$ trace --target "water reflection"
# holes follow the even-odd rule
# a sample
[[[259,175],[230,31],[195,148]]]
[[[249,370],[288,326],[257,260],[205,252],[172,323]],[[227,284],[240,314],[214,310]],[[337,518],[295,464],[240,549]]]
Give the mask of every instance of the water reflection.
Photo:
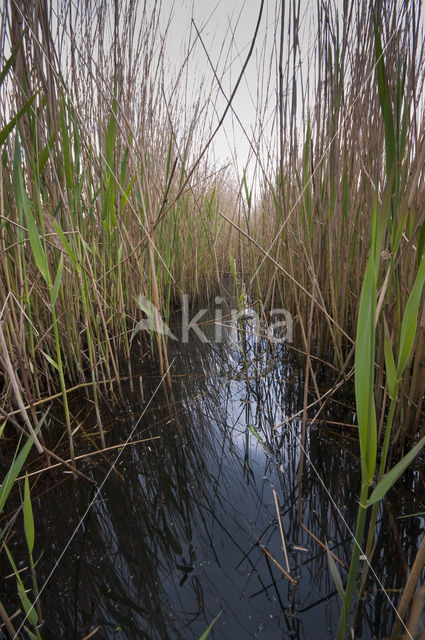
[[[98,627],[95,638],[198,639],[213,618],[222,611],[211,636],[218,639],[247,638],[331,638],[338,619],[339,604],[325,552],[306,530],[326,541],[343,563],[348,564],[352,542],[340,515],[354,527],[359,487],[359,467],[355,443],[323,427],[308,430],[301,497],[297,477],[300,452],[301,421],[294,418],[278,429],[272,428],[302,408],[302,366],[285,346],[256,343],[249,335],[236,346],[227,338],[222,344],[202,345],[198,342],[171,345],[175,404],[170,408],[161,390],[137,429],[140,437],[160,435],[160,439],[126,449],[43,592],[44,638],[82,638]],[[92,497],[93,489],[82,481],[70,481],[44,496],[37,511],[38,548],[45,552],[37,570],[42,585]],[[379,522],[381,532],[373,566],[387,588],[397,589],[405,583],[406,564],[393,562],[406,548],[412,551],[406,559],[410,566],[421,535],[421,518],[397,519],[394,514],[408,513],[409,505],[401,483],[391,499],[397,501],[402,494],[405,512],[386,503]],[[137,385],[126,389],[127,411],[116,417],[108,438],[124,442],[160,379],[151,366],[144,364],[142,371],[145,398],[143,403]],[[361,637],[384,637],[390,630],[392,610],[383,592],[374,587],[363,608]],[[285,577],[260,545],[285,567],[273,489],[277,494],[292,576],[298,578],[296,587]],[[102,463],[84,469],[101,482],[108,468]],[[341,414],[338,419],[352,423],[352,414]],[[411,503],[412,512],[420,510],[418,503]]]

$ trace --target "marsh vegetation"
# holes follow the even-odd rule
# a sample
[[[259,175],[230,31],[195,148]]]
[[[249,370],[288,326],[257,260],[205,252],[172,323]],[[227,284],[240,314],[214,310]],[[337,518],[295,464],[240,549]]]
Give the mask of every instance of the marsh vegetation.
[[[27,2],[12,0],[1,8],[0,221],[1,566],[9,577],[0,608],[3,632],[11,637],[49,637],[51,627],[66,637],[134,637],[185,637],[186,621],[171,622],[163,616],[173,592],[165,588],[150,609],[139,608],[129,629],[106,609],[93,628],[87,611],[56,621],[42,607],[52,573],[38,557],[40,532],[49,521],[50,568],[60,567],[63,531],[55,521],[51,495],[65,481],[81,502],[70,519],[69,537],[86,517],[110,477],[127,502],[144,500],[153,506],[138,523],[146,538],[142,551],[151,570],[152,585],[138,585],[144,599],[164,580],[175,553],[184,578],[196,565],[193,548],[184,550],[167,525],[167,509],[187,509],[179,537],[193,519],[186,462],[198,478],[205,476],[204,498],[212,515],[210,484],[220,485],[218,448],[227,446],[245,471],[247,496],[259,481],[249,459],[253,443],[275,475],[276,499],[272,529],[291,539],[288,566],[275,539],[273,554],[248,516],[248,537],[267,561],[277,594],[275,570],[286,587],[285,602],[272,614],[285,621],[297,616],[296,582],[305,590],[306,575],[293,574],[308,539],[324,552],[316,569],[330,578],[322,598],[335,591],[323,637],[363,636],[420,637],[425,543],[414,529],[423,527],[421,451],[424,443],[425,341],[424,29],[421,3],[325,2],[307,10],[298,3],[259,2],[245,50],[238,51],[232,25],[215,61],[208,49],[204,25],[191,20],[175,68],[169,63],[173,13],[167,2]],[[216,300],[232,300],[239,310],[251,304],[266,325],[274,307],[289,309],[294,319],[292,342],[283,347],[253,336],[248,322],[239,321],[239,337],[226,345],[177,346],[159,326],[180,309],[183,294],[190,296],[192,314]],[[199,396],[219,370],[226,380],[226,397],[246,406],[241,448],[227,435],[227,417],[216,413],[225,393],[217,390],[215,405],[200,408],[199,437],[187,426]],[[324,494],[312,485],[324,476],[312,458],[312,441],[330,439],[329,422],[338,429],[339,447],[350,448],[347,474],[352,494],[333,486],[340,460],[328,461]],[[249,154],[240,174],[214,152],[214,143],[230,118],[249,140]],[[199,638],[203,631],[225,638],[232,623],[198,596],[198,617],[187,633]],[[249,129],[235,103],[250,64],[255,66],[258,84],[251,89],[257,117]],[[129,471],[117,465],[120,445],[139,432],[153,441],[132,445],[131,451],[154,450],[144,463],[128,459]],[[97,511],[100,544],[113,553],[116,514]],[[389,620],[368,625],[382,587],[389,604]],[[408,484],[417,493],[411,513],[391,497]],[[384,543],[399,553],[403,569],[391,572]],[[296,367],[297,404],[290,406],[290,366]],[[128,589],[129,577],[123,567],[120,580],[112,571],[112,588]],[[126,412],[133,418],[126,434],[111,418]],[[291,625],[283,632],[309,638],[308,624]],[[213,358],[223,358],[212,376],[200,360]],[[156,432],[152,422],[138,429],[148,413],[167,426]],[[345,495],[355,509],[346,522],[341,513]],[[283,513],[282,498],[290,495],[297,510]],[[317,499],[321,516],[302,521]],[[343,560],[329,550],[331,535],[337,548],[344,543]],[[384,512],[392,525],[393,537],[383,535]],[[412,517],[401,534],[398,517]],[[139,331],[147,316],[152,331]],[[182,398],[181,379],[192,394]],[[286,480],[280,467],[295,468]],[[225,353],[236,371],[226,371]],[[199,578],[189,584],[202,594]],[[164,415],[159,419],[154,409],[157,401]],[[280,622],[269,634],[283,633]]]

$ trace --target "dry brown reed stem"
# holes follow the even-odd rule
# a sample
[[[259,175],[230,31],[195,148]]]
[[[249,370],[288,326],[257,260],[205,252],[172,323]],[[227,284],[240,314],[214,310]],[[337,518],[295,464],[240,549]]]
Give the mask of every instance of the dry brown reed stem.
[[[421,586],[416,593],[412,603],[406,630],[403,635],[403,640],[409,640],[413,637],[417,640],[423,640],[425,636],[425,632],[422,621],[422,616],[425,599],[425,587]],[[423,632],[418,635],[419,630]]]
[[[63,393],[59,392],[49,396],[41,398],[38,400],[34,401],[33,406],[36,407],[53,401],[61,398]],[[76,385],[72,387],[67,388],[66,392],[69,396],[72,393],[81,389],[92,387],[93,382],[85,382]],[[19,409],[15,410],[7,413],[8,416],[12,416],[16,415],[20,413]],[[111,385],[116,382],[116,378],[105,379],[106,383]],[[28,411],[30,409],[30,405],[25,405],[25,409]],[[120,377],[121,381],[127,380],[129,378],[124,378]]]
[[[10,618],[8,615],[1,602],[0,603],[0,616],[11,638],[15,638],[16,636],[17,635]]]
[[[126,123],[127,123],[128,129],[132,132],[131,126],[128,122],[125,109],[124,110],[118,101],[118,106],[120,110],[120,114],[123,118]],[[105,100],[105,93],[102,89],[98,83],[96,79],[99,74],[97,73],[95,78],[95,82],[97,89],[101,94],[104,102]],[[140,158],[143,165],[144,162],[144,152],[140,152]],[[117,124],[119,129],[123,131],[119,122]],[[108,90],[111,96],[112,98],[112,92],[109,88]],[[147,194],[149,198],[149,191],[147,191]],[[170,273],[170,276],[173,280],[173,277]],[[148,208],[153,211],[152,207]],[[102,79],[102,75],[100,72],[100,76]],[[139,221],[142,225],[140,218]],[[132,151],[132,146],[130,150]],[[76,115],[79,117],[79,114]],[[167,268],[165,264],[165,268]],[[167,189],[168,191],[168,186]],[[131,207],[131,202],[130,205]]]
[[[72,464],[74,460],[65,460],[49,449],[43,445],[39,445],[41,446],[41,453],[45,453],[48,458],[52,457],[53,459],[58,460],[59,464],[57,465],[52,465],[50,464],[42,470],[47,471],[57,466],[65,465],[74,474],[78,475],[91,483],[95,484],[95,481],[80,471]],[[32,436],[26,432],[16,420],[1,407],[0,408],[0,414],[7,420],[21,433],[27,437],[27,438]]]
[[[134,445],[148,442],[152,440],[156,440],[161,438],[161,436],[152,436],[152,437],[131,441],[127,443],[121,443],[116,445],[112,445],[96,451],[92,451],[88,453],[75,456],[75,461],[79,460],[90,459],[100,454],[103,456],[110,451],[123,448]],[[37,476],[49,470],[63,466],[61,465],[69,466],[70,462],[70,459],[64,460],[53,454],[50,455],[60,461],[56,464],[50,465],[50,467],[41,469],[27,473],[28,477]],[[80,472],[77,472],[83,477],[95,483],[95,482]],[[19,480],[24,480],[26,476],[21,476],[16,479]],[[121,473],[119,478],[123,479]]]
[[[311,157],[311,169],[308,174],[312,191],[312,213],[316,207],[318,227],[314,217],[312,243],[302,226],[294,223],[290,229],[289,217],[285,215],[279,230],[286,228],[291,235],[284,245],[289,252],[299,245],[299,256],[307,267],[305,272],[319,281],[319,297],[323,289],[330,302],[331,315],[346,328],[347,322],[344,311],[349,308],[347,293],[352,296],[361,281],[361,270],[356,271],[357,265],[363,261],[367,247],[367,208],[368,190],[371,196],[382,175],[382,156],[375,152],[382,144],[382,127],[373,76],[373,37],[371,38],[371,17],[359,3],[351,2],[343,16],[342,41],[336,44],[333,24],[338,20],[324,4],[320,9],[324,11],[318,19],[322,28],[318,30],[317,86],[316,107],[318,111],[312,122],[317,136],[314,153]],[[343,191],[343,171],[335,172],[335,167],[344,169],[344,153],[346,158],[347,184],[349,191],[348,228],[340,214],[336,215],[337,209],[341,210]],[[337,129],[337,119],[332,126],[330,118],[332,78],[341,97],[339,122],[344,122],[344,129]],[[361,63],[362,70],[366,70],[366,75],[353,73],[350,78],[351,84],[349,91],[344,86],[344,74],[354,60]],[[281,172],[288,167],[287,176],[291,181],[291,167],[294,163],[293,147],[284,150],[287,154],[287,163],[281,161]],[[286,202],[285,211],[292,209],[296,214],[303,209],[302,203],[294,210],[290,193],[286,187],[281,199]],[[354,154],[360,149],[366,149],[370,140],[375,150],[366,156],[371,166],[366,167],[364,156]],[[331,225],[327,207],[332,204],[330,187],[334,181],[335,186],[334,214]],[[403,43],[407,42],[406,30],[402,40],[396,38],[390,43],[392,53]],[[289,118],[280,114],[281,127],[285,127],[285,139],[289,139]],[[369,128],[372,122],[377,127],[372,129],[375,135],[371,139],[370,128],[365,137],[361,135],[365,122]],[[350,249],[357,259],[353,271],[347,263]],[[336,136],[328,150],[329,159],[321,155],[332,136]],[[327,202],[323,201],[317,185],[326,188]],[[326,181],[320,182],[321,165],[324,166]],[[338,335],[332,341],[335,348],[340,350]],[[359,210],[363,213],[357,220],[350,213]],[[329,51],[336,65],[333,70]],[[280,104],[289,104],[285,96]],[[354,242],[361,250],[356,252]],[[397,12],[393,5],[392,16]],[[362,193],[362,201],[356,195]],[[318,169],[317,176],[312,172]]]
[[[0,343],[2,350],[4,366],[5,366],[14,395],[15,400],[19,408],[20,413],[28,430],[30,436],[34,442],[39,453],[43,453],[43,448],[36,435],[27,413],[21,394],[16,376],[9,355],[9,353],[3,331],[2,323],[0,320]]]
[[[231,109],[232,103],[237,92],[240,84],[244,76],[245,71],[253,52],[261,21],[264,5],[264,0],[261,0],[258,16],[253,35],[248,52],[236,81],[226,105],[215,128],[210,134],[205,144],[198,153],[195,161],[189,171],[185,172],[184,179],[182,184],[174,199],[165,210],[164,215],[169,212],[181,196],[207,152],[221,127],[229,110]]]
[[[260,543],[258,543],[261,549],[272,561],[288,580],[293,584],[297,584],[297,580],[290,575],[278,562],[267,549],[265,546]]]
[[[425,562],[425,536],[424,534],[421,545],[417,553],[399,604],[397,610],[397,617],[390,636],[391,640],[398,640],[401,632],[402,622],[406,615],[409,605],[412,603],[416,586],[420,578]]]
[[[310,375],[311,371],[313,385],[315,386],[317,399],[319,404],[319,412],[322,407],[321,395],[318,390],[317,385],[312,367],[310,355],[312,330],[312,324],[315,296],[315,287],[314,284],[310,306],[310,311],[308,321],[306,341],[306,355],[304,381],[303,400],[302,429],[300,447],[300,455],[297,474],[298,496],[298,507],[297,512],[298,524],[302,523],[302,481],[305,458],[305,453],[307,422],[307,414],[308,398]]]
[[[88,640],[96,635],[98,631],[99,631],[101,627],[98,627],[93,630],[87,635],[83,638],[81,639],[84,640]]]
[[[337,382],[329,389],[320,396],[320,403],[318,398],[306,406],[308,410],[320,404],[321,404],[320,408],[315,415],[309,422],[314,425],[318,417],[325,407],[326,402],[335,394],[337,390],[343,387],[349,379],[353,377],[354,371],[352,368],[349,373],[341,380]],[[304,413],[304,408],[282,421],[273,426],[273,431],[284,426],[300,416]]]
[[[118,370],[115,361],[114,353],[111,349],[105,320],[102,308],[97,291],[94,275],[87,255],[87,251],[85,247],[86,258],[90,272],[90,274],[98,300],[98,307],[108,347],[109,355],[111,359],[118,385],[119,390],[122,400],[122,395]],[[161,370],[163,370],[162,363],[164,357],[167,365],[167,356],[163,342],[163,341],[159,343],[159,353],[161,365]],[[156,277],[155,268],[151,275],[154,286],[154,293],[157,292]],[[156,308],[159,309],[160,305],[159,296],[154,295]],[[143,166],[146,176],[146,167],[144,163],[144,154],[142,150],[141,156]],[[150,238],[148,235],[150,241],[149,244],[149,251],[153,248],[157,251]],[[152,206],[150,206],[148,210],[153,211]],[[122,187],[117,181],[117,183],[123,192]],[[140,221],[142,228],[144,224]],[[103,445],[103,434],[101,431]],[[152,265],[152,255],[151,257],[151,267]],[[57,73],[55,77],[59,77]],[[128,234],[126,234],[127,240],[128,238]],[[168,383],[172,383],[170,379]],[[50,65],[50,60],[48,60],[48,61]],[[148,198],[149,196],[149,190],[148,192]]]
[[[283,528],[280,515],[280,511],[276,492],[273,488],[273,493],[276,511],[279,527],[281,538],[283,551],[287,570],[288,574],[290,574],[290,569],[289,562]]]
[[[172,207],[184,193],[187,184],[191,176],[187,176],[185,182],[171,204],[164,210],[167,200],[176,166],[177,159],[176,157],[170,177],[164,193],[162,204],[159,208],[157,218],[151,222],[151,227],[148,231],[143,224],[142,220],[138,216],[138,221],[146,233],[146,238],[141,241],[140,248],[149,243],[149,252],[153,248],[159,256],[166,270],[169,270],[159,253],[153,238],[154,231],[162,218],[165,217]],[[91,75],[97,89],[102,97],[107,103],[114,98],[113,92],[107,84],[106,80],[98,66],[96,66],[96,73]],[[124,106],[118,100],[117,104],[119,113],[132,137],[136,139],[135,130],[132,126]],[[139,173],[136,173],[137,179],[141,193],[146,193],[149,203],[148,209],[150,217],[154,215],[154,208],[151,199],[151,191],[148,184],[141,186]],[[146,166],[144,150],[139,141],[138,146],[138,156],[134,157],[141,162],[143,170],[143,174],[145,181],[148,174]],[[191,169],[191,174],[193,174],[197,167],[201,158],[198,157],[196,163]],[[117,124],[119,130],[124,136],[125,132],[119,120]],[[73,42],[77,48],[79,54],[87,65],[87,61],[83,56],[77,45]],[[106,87],[105,91],[99,82],[99,76]],[[168,115],[170,118],[167,101],[164,100],[167,110]],[[205,153],[210,145],[206,144],[203,153]],[[129,150],[134,154],[132,145]],[[171,279],[175,282],[171,273],[169,272]],[[133,207],[132,208],[133,212],[137,215]],[[161,86],[162,95],[163,93],[163,87]],[[165,352],[162,357],[166,358]],[[156,278],[155,274],[151,277]],[[117,268],[117,265],[112,268]],[[166,30],[168,30],[169,23]],[[123,188],[118,184],[121,189]]]
[[[249,234],[223,213],[219,211],[219,215],[233,227],[244,237],[255,246],[255,248],[271,262],[277,269],[280,272],[295,286],[297,291],[300,290],[310,299],[312,298],[312,294],[288,271],[277,261],[267,253],[267,251],[251,236]],[[348,341],[353,342],[353,340],[337,323],[328,313],[324,307],[320,303],[316,301],[316,305],[323,314],[329,323],[334,324],[341,333]]]
[[[342,560],[331,551],[325,543],[324,543],[316,536],[301,522],[301,526],[312,538],[320,546],[326,551],[329,552],[333,559],[337,562],[343,567],[346,568],[346,566]]]

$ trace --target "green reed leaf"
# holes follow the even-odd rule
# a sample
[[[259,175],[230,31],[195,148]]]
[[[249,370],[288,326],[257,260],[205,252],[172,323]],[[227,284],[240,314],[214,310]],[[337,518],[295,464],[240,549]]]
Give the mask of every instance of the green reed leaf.
[[[60,260],[54,284],[51,293],[51,303],[53,307],[56,302],[59,292],[62,281],[63,271],[64,260],[63,259],[63,255],[62,253]]]
[[[65,102],[62,98],[60,108],[60,121],[59,121],[62,139],[62,143],[61,148],[63,160],[63,166],[68,193],[71,195],[74,181],[74,174],[72,157],[71,146],[69,135],[69,127],[66,116],[66,109]]]
[[[425,435],[393,468],[382,477],[371,494],[367,502],[367,507],[368,507],[381,500],[392,487],[407,468],[418,454],[425,444]]]
[[[28,472],[25,476],[24,493],[23,509],[24,523],[24,529],[29,553],[31,556],[33,551],[34,545],[35,535],[34,520],[29,487]]]
[[[369,257],[364,278],[360,302],[356,338],[355,361],[355,388],[362,468],[362,476],[367,483],[371,482],[373,477],[376,463],[377,436],[376,425],[376,417],[374,399],[374,376],[375,342],[376,289],[376,271],[372,252]]]
[[[417,242],[417,261],[419,267],[420,262],[425,251],[425,221],[424,221],[421,226],[418,233]]]
[[[24,628],[27,634],[30,639],[31,640],[39,640],[40,638],[40,636],[38,636],[31,632],[29,628],[28,627],[24,625]]]
[[[55,220],[54,219],[53,225],[69,257],[77,270],[80,269],[76,254],[75,254],[70,245],[64,233]]]
[[[28,234],[33,255],[37,266],[39,270],[48,285],[50,282],[50,275],[48,269],[47,258],[44,247],[41,242],[39,230],[28,204],[26,204],[26,198],[24,198],[24,209],[26,218]]]
[[[48,354],[42,350],[40,350],[41,352],[47,360],[55,369],[59,371],[59,366],[57,362]]]
[[[23,37],[23,33],[20,37],[18,42],[4,66],[0,72],[0,88],[3,83],[15,60],[22,43]]]
[[[333,579],[338,593],[342,601],[344,601],[345,595],[345,591],[342,582],[342,580],[334,559],[329,549],[327,543],[326,545],[327,557],[331,573]]]
[[[209,635],[214,625],[221,615],[222,614],[222,610],[220,610],[220,612],[218,614],[210,624],[208,627],[200,637],[199,640],[205,640]]]
[[[413,345],[416,332],[419,308],[422,296],[425,280],[425,253],[421,261],[412,290],[407,301],[403,317],[400,338],[399,356],[397,368],[397,378],[401,378],[410,356]]]
[[[32,105],[36,97],[37,93],[31,97],[19,111],[10,121],[7,125],[0,130],[0,146],[2,146],[19,120],[28,112]]]
[[[386,369],[388,389],[389,395],[391,399],[395,399],[397,394],[397,374],[393,352],[393,348],[389,333],[388,327],[386,322],[384,318],[384,330],[385,334],[384,341],[384,350]]]
[[[380,36],[376,19],[374,19],[375,43],[376,65],[376,71],[378,88],[378,92],[385,131],[386,164],[387,170],[387,175],[389,175],[393,166],[396,156],[395,134],[391,96],[387,82],[385,64]]]
[[[14,459],[0,487],[0,514],[13,486],[15,481],[19,474],[26,460],[34,442],[33,438],[28,438],[18,455]],[[34,430],[37,436],[47,415],[47,411],[40,420]]]
[[[248,425],[248,426],[250,430],[254,435],[266,453],[271,457],[273,457],[271,453],[253,425]]]
[[[47,163],[50,153],[53,149],[56,138],[56,133],[53,133],[50,137],[46,145],[40,152],[38,156],[37,165],[37,176],[41,176]]]
[[[38,623],[38,616],[34,607],[27,595],[24,586],[18,582],[18,593],[24,610],[27,618],[31,625],[35,628]]]
[[[4,543],[4,548],[8,557],[8,558],[17,581],[18,593],[20,599],[24,610],[27,617],[31,625],[34,627],[38,624],[38,618],[37,614],[26,593],[21,577],[8,546]]]
[[[120,210],[123,211],[126,205],[133,187],[136,179],[136,175],[134,175],[131,180],[121,197],[120,206]]]

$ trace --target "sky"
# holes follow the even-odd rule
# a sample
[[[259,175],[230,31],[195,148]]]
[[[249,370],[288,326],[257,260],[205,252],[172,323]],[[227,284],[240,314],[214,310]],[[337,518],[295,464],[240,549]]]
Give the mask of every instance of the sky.
[[[184,92],[189,119],[194,105],[208,97],[209,108],[205,116],[205,129],[214,130],[227,105],[227,101],[235,86],[251,45],[260,10],[261,0],[137,0],[120,0],[123,5],[121,18],[123,23],[127,7],[134,6],[133,15],[137,25],[144,7],[160,5],[162,30],[169,29],[164,56],[165,80],[165,95],[172,95],[175,77],[181,67],[185,65]],[[264,0],[264,7],[254,49],[232,103],[233,112],[229,111],[222,126],[213,140],[214,154],[219,164],[233,163],[239,181],[244,169],[253,181],[254,167],[251,145],[261,149],[263,158],[273,164],[277,153],[276,117],[277,91],[277,60],[281,9],[284,4],[288,13],[292,2],[279,0]],[[96,12],[100,6],[107,14],[106,41],[113,42],[114,3],[110,0],[48,0],[47,5],[54,32],[59,23],[62,29],[58,42],[62,50],[61,65],[70,68],[71,52],[69,24],[74,23],[74,35],[79,35],[76,16],[84,14],[96,25]],[[307,59],[313,2],[298,0],[301,19],[301,38]],[[96,51],[86,51],[82,46],[83,52],[73,52],[82,66],[89,55],[96,57]],[[11,52],[7,37],[3,44],[3,56],[7,57]]]
[[[259,14],[260,2],[256,0],[195,0],[175,3],[170,30],[170,45],[171,57],[179,58],[187,46],[188,41],[195,38],[194,22],[200,34],[196,40],[190,61],[190,84],[195,97],[202,79],[212,91],[212,102],[216,105],[216,123],[226,107],[226,100],[219,89],[212,66],[216,67],[216,73],[228,99],[233,90],[250,48]],[[277,87],[277,43],[279,38],[281,2],[274,0],[265,0],[263,12],[254,50],[232,104],[237,117],[230,111],[227,115],[223,126],[214,138],[214,148],[217,158],[223,161],[232,160],[240,177],[244,168],[249,165],[248,174],[253,173],[252,153],[249,142],[264,144],[263,153],[272,153],[271,144],[277,144],[277,136],[272,136],[276,117]],[[299,9],[304,18],[303,26],[309,27],[308,2],[304,1]],[[264,130],[260,135],[257,118],[259,114]],[[168,4],[171,8],[172,3],[166,0],[163,4],[165,13]]]
[[[278,148],[277,121],[277,67],[280,31],[280,12],[285,6],[284,63],[289,65],[289,73],[285,75],[285,93],[291,94],[293,76],[296,80],[298,104],[301,97],[298,93],[310,81],[312,91],[314,84],[314,51],[317,35],[315,24],[316,3],[308,0],[264,0],[264,8],[254,50],[232,103],[234,113],[228,112],[223,125],[213,140],[215,156],[220,164],[232,163],[239,181],[246,167],[250,182],[254,181],[255,164],[252,160],[251,144],[260,150],[266,170],[275,171]],[[194,105],[208,97],[208,111],[203,114],[205,130],[214,130],[227,105],[227,100],[233,91],[252,42],[261,4],[260,0],[141,0],[119,0],[126,6],[134,6],[134,21],[138,22],[143,7],[149,7],[158,2],[161,8],[161,24],[163,32],[168,25],[167,43],[164,55],[165,83],[164,89],[167,99],[172,96],[176,74],[184,64],[183,86],[188,118],[194,110]],[[113,41],[113,1],[107,0],[51,0],[51,19],[67,23],[69,7],[73,6],[74,16],[81,10],[94,15],[100,5],[108,11],[109,27],[109,40]],[[289,11],[295,6],[299,7],[299,55],[294,71],[292,67]],[[333,0],[327,4],[342,15],[343,0]],[[298,112],[291,126],[305,130],[305,123]],[[65,65],[70,49],[66,34],[62,40]],[[84,56],[95,55],[94,51],[85,51]],[[8,55],[7,40],[2,54]],[[299,138],[303,139],[305,134],[301,130]]]

